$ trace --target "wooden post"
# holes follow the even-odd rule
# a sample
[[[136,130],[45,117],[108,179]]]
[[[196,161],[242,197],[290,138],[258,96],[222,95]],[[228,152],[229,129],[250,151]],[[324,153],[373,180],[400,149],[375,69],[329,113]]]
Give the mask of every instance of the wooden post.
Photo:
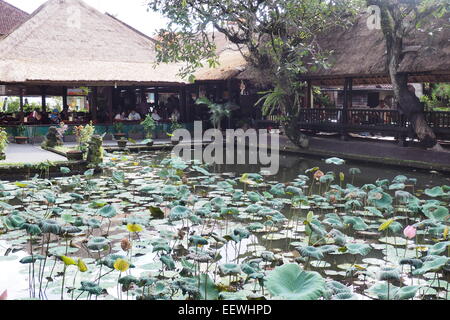
[[[67,92],[68,88],[64,86],[62,89],[62,94],[63,104],[63,108],[67,108],[68,110],[68,99]]]
[[[344,96],[342,113],[341,120],[341,127],[342,125],[341,132],[341,139],[345,141],[346,140],[348,139],[347,133],[348,117],[349,96],[350,83],[349,78],[346,78],[344,84]]]
[[[115,89],[114,87],[110,87],[108,91],[107,110],[108,113],[107,124],[112,124],[114,118],[113,107],[115,96]]]
[[[184,123],[188,122],[188,115],[186,99],[187,99],[186,88],[184,85],[183,87],[181,87],[179,91],[180,99],[180,122]]]
[[[24,89],[21,88],[20,91],[19,101],[20,105],[20,109],[19,116],[21,125],[22,124],[24,123],[24,113],[23,106],[24,108],[24,103],[23,99]]]
[[[309,80],[307,81],[306,94],[306,108],[313,108],[314,106],[312,84],[311,80]]]
[[[91,111],[92,120],[95,124],[97,121],[97,116],[98,98],[98,89],[97,87],[93,87],[92,90],[92,96],[91,94],[92,100],[90,105]]]
[[[155,105],[158,106],[159,106],[159,96],[158,87],[155,87],[155,93],[154,91],[155,97]]]
[[[42,109],[45,113],[46,109],[46,88],[47,90],[46,86],[41,86],[40,89],[41,87],[41,93]],[[63,107],[64,109],[64,104]]]

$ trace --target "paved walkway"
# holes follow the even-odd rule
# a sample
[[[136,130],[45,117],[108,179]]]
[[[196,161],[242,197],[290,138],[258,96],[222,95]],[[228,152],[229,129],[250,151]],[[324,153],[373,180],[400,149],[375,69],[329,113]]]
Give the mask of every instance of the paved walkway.
[[[28,144],[23,145],[13,144],[9,144],[6,151],[6,160],[0,161],[0,165],[8,163],[8,164],[19,163],[38,163],[48,161],[67,161],[67,158],[51,152],[44,150],[39,147]]]

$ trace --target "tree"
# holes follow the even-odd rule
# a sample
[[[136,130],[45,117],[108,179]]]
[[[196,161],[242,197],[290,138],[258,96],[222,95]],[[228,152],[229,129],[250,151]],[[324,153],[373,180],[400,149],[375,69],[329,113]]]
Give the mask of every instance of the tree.
[[[157,60],[161,62],[183,62],[185,66],[179,73],[193,81],[192,73],[206,62],[213,68],[219,63],[214,40],[216,32],[222,33],[232,44],[236,45],[248,64],[262,72],[272,85],[271,90],[267,92],[264,98],[264,108],[268,114],[278,110],[283,114],[286,133],[293,142],[303,147],[307,147],[307,138],[301,134],[297,125],[301,99],[304,83],[298,81],[299,75],[320,66],[327,66],[327,59],[329,52],[322,51],[316,39],[317,35],[338,26],[345,27],[351,24],[362,4],[359,0],[195,0],[151,0],[148,5],[152,10],[158,11],[170,20],[167,27],[158,31]]]
[[[429,126],[424,115],[423,105],[414,93],[408,87],[408,75],[404,73],[399,73],[400,66],[404,58],[404,41],[414,32],[418,32],[419,27],[426,25],[430,19],[442,17],[450,7],[450,2],[447,0],[366,0],[369,6],[377,6],[380,10],[381,26],[387,46],[387,64],[396,99],[399,104],[399,108],[405,115],[411,123],[415,133],[423,145],[428,148],[439,147],[435,133]],[[428,30],[429,33],[438,30]]]

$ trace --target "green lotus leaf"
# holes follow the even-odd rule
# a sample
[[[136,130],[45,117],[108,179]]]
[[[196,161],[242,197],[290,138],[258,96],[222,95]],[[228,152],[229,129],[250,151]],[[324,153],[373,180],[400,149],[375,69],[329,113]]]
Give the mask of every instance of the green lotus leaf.
[[[186,207],[182,206],[174,206],[176,207],[172,208],[170,213],[169,214],[169,221],[176,221],[184,219],[188,217],[192,214],[192,211]]]
[[[371,246],[367,244],[359,244],[354,243],[350,244],[347,244],[346,246],[347,250],[350,254],[366,256],[371,250]]]
[[[49,233],[53,234],[58,235],[61,233],[61,227],[56,221],[52,220],[44,220],[39,223],[39,226],[43,234],[44,233],[49,234]]]
[[[219,296],[219,291],[213,280],[206,274],[202,274],[199,276],[200,280],[199,282],[197,277],[196,281],[200,284],[196,286],[200,287],[199,288],[200,299],[204,300],[218,300]]]
[[[23,226],[26,222],[26,220],[22,217],[16,214],[12,214],[8,216],[3,218],[3,221],[6,227],[11,230],[15,229],[19,229],[23,227]]]
[[[170,185],[166,186],[161,190],[161,193],[163,196],[175,198],[178,194],[178,188],[174,186]]]
[[[114,206],[112,205],[109,205],[105,206],[98,211],[98,214],[103,217],[106,218],[110,219],[116,216],[117,214],[117,212]]]
[[[363,219],[359,217],[345,216],[343,218],[344,224],[349,225],[351,225],[354,230],[361,231],[367,230],[369,227],[364,221]]]
[[[77,200],[84,200],[84,196],[76,193],[70,193],[69,196],[74,199]]]
[[[42,231],[38,225],[34,224],[29,224],[25,223],[24,225],[23,223],[22,229],[25,229],[28,234],[33,236],[38,235],[39,235],[43,232]]]
[[[297,249],[301,255],[301,256],[306,257],[313,258],[318,260],[322,260],[324,258],[323,253],[319,248],[316,248],[311,246],[308,246],[304,247],[297,247]]]
[[[253,223],[245,227],[248,229],[248,230],[252,232],[255,231],[262,229],[264,229],[264,225],[261,223]]]
[[[399,288],[394,297],[395,300],[406,300],[414,298],[417,292],[421,287],[422,286],[404,286],[406,287]]]
[[[349,170],[349,174],[352,175],[354,175],[361,174],[361,170],[358,168],[350,168]]]
[[[124,287],[128,287],[132,284],[137,284],[139,283],[139,279],[131,275],[126,275],[128,276],[123,277],[118,280],[118,283],[124,286]]]
[[[248,192],[247,194],[247,198],[248,197],[250,201],[255,202],[255,203],[258,202],[262,201],[262,196],[259,194],[255,192]]]
[[[271,190],[270,188],[269,192],[274,195],[279,196],[285,195],[285,193],[284,184],[278,184],[276,185],[271,187]]]
[[[440,197],[446,195],[442,187],[438,186],[435,187],[431,189],[425,189],[424,193],[428,196],[433,198]]]
[[[254,213],[255,213],[259,212],[262,208],[262,207],[256,204],[252,204],[248,206],[245,210],[245,212]]]
[[[449,216],[449,209],[443,206],[437,205],[431,203],[424,205],[422,208],[424,215],[433,220],[440,221],[445,221]]]
[[[376,190],[372,190],[368,195],[368,200],[369,204],[374,206],[379,209],[385,209],[391,207],[391,206],[393,202],[393,198],[388,194],[384,192]]]
[[[389,186],[389,190],[402,190],[406,188],[404,187],[406,187],[404,183],[396,183],[394,184],[393,184]]]
[[[158,188],[154,185],[144,185],[140,187],[137,190],[138,192],[143,193],[149,193],[156,190]]]
[[[84,172],[84,176],[89,177],[93,176],[95,172],[95,171],[94,169],[90,169]]]
[[[440,270],[441,268],[445,266],[448,261],[448,257],[438,257],[430,261],[426,261],[421,268],[417,269],[412,272],[413,275],[421,275],[431,271],[435,272]]]
[[[358,300],[358,298],[355,294],[351,293],[347,293],[343,292],[345,293],[339,293],[331,297],[331,300]]]
[[[210,201],[211,206],[216,210],[219,210],[225,207],[226,205],[226,204],[223,198],[217,197]]]
[[[271,271],[267,277],[266,286],[272,296],[283,299],[290,300],[316,300],[323,296],[326,290],[324,278],[317,273],[304,271],[296,264],[286,264]]]
[[[221,208],[220,211],[221,215],[237,215],[239,214],[239,210],[237,208],[225,207],[223,208]]]
[[[66,167],[61,167],[60,170],[61,173],[65,174],[69,174],[71,171],[71,169]]]
[[[393,268],[385,267],[380,270],[378,274],[378,279],[381,281],[396,281],[400,280],[401,274],[400,276],[400,272],[397,268]]]
[[[108,247],[110,242],[109,240],[103,237],[95,237],[91,239],[90,239],[87,244],[87,248],[94,251],[101,251]]]
[[[175,270],[175,263],[172,257],[173,256],[167,255],[161,255],[160,259],[162,263],[166,266],[168,270]]]
[[[34,263],[38,260],[44,260],[45,258],[45,256],[39,255],[35,255],[31,256],[28,256],[21,259],[20,262],[22,264],[30,264]]]
[[[319,182],[322,183],[329,183],[333,182],[335,178],[334,175],[328,174],[325,175],[319,178]]]
[[[119,183],[123,183],[125,180],[125,173],[122,171],[113,171],[112,174],[112,178],[115,182]]]
[[[206,245],[208,244],[208,240],[200,236],[196,235],[189,237],[189,241],[195,244],[196,245]]]
[[[82,231],[82,230],[74,226],[63,226],[65,227],[61,227],[61,231],[60,235],[74,234],[79,233]]]
[[[201,167],[197,166],[192,166],[192,170],[193,169],[198,172],[204,175],[209,176],[212,174],[205,169]]]
[[[334,158],[330,158],[325,160],[326,164],[332,164],[340,166],[341,165],[345,164],[345,160],[339,158],[333,157]]]
[[[378,297],[378,299],[383,300],[390,300],[394,299],[394,298],[397,293],[399,289],[398,287],[392,285],[388,285],[388,283],[384,281],[383,282],[379,282],[368,289],[368,292]]]
[[[92,282],[82,281],[81,284],[81,288],[79,288],[80,291],[87,292],[92,295],[98,296],[102,294],[105,291],[96,283]]]
[[[421,260],[417,259],[403,259],[399,261],[400,266],[401,265],[410,265],[414,267],[416,269],[421,268],[423,266],[423,262]]]
[[[447,251],[447,247],[450,246],[450,241],[445,241],[447,242],[441,242],[434,245],[429,248],[428,253],[430,255],[439,255]]]
[[[241,273],[241,268],[236,264],[229,263],[227,264],[223,264],[219,266],[219,270],[220,270],[222,276],[237,275]]]
[[[235,191],[232,196],[232,198],[234,201],[238,201],[241,200],[244,194],[243,192],[239,191]]]
[[[286,193],[292,195],[303,196],[303,194],[304,194],[302,189],[300,188],[299,188],[292,186],[288,186],[286,189]]]

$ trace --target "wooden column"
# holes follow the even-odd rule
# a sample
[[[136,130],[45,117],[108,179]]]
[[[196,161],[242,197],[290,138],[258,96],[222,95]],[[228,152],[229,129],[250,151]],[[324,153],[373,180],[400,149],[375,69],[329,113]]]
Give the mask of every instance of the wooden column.
[[[92,120],[95,124],[97,121],[97,117],[98,99],[98,89],[97,87],[93,87],[92,89],[92,93],[91,97],[92,97],[90,106],[91,110]]]
[[[311,80],[308,80],[307,82],[306,91],[305,96],[306,94],[306,108],[313,108],[314,106],[312,84]]]
[[[187,98],[186,91],[186,87],[184,86],[182,87],[181,87],[179,91],[180,101],[180,122],[185,123],[189,121],[188,118],[188,113],[186,99]]]
[[[114,87],[109,87],[108,90],[107,113],[108,112],[107,124],[112,124],[115,114],[114,116],[113,106],[115,97],[115,91]]]
[[[347,78],[345,79],[344,88],[344,97],[342,113],[341,120],[342,129],[341,133],[341,137],[343,140],[347,140],[348,138],[347,130],[347,126],[349,122],[348,111],[352,104],[352,97],[353,79],[351,78]]]
[[[159,96],[158,87],[155,87],[155,92],[154,90],[155,98],[155,105],[158,106],[159,106]]]
[[[67,92],[68,88],[64,86],[62,89],[62,94],[63,104],[63,108],[67,108],[68,110],[68,101]]]
[[[24,124],[24,109],[23,111],[24,104],[23,97],[24,93],[24,89],[21,88],[20,90],[20,94],[19,99],[20,109],[19,113],[20,123]]]
[[[47,108],[46,107],[46,95],[47,87],[45,86],[41,86],[41,95],[42,103],[41,101],[42,106],[42,110],[45,112]],[[64,109],[64,105],[63,103],[63,107]]]

